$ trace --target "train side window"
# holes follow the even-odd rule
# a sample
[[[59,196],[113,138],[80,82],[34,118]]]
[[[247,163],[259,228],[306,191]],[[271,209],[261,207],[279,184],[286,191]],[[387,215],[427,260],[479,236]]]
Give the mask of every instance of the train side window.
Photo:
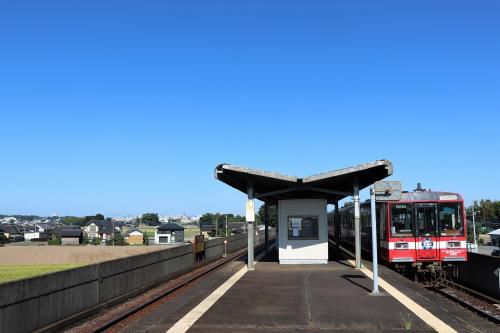
[[[464,236],[464,231],[462,217],[462,203],[439,203],[438,207],[439,211],[439,228],[441,236]]]
[[[412,206],[411,204],[394,204],[391,208],[391,235],[394,237],[414,237]]]

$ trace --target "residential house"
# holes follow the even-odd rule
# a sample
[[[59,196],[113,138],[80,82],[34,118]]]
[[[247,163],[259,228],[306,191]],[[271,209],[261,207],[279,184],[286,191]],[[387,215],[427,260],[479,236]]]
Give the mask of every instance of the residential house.
[[[155,233],[155,244],[167,244],[180,243],[184,243],[184,228],[178,224],[172,223],[167,223],[159,226]]]
[[[126,242],[130,245],[140,245],[144,244],[144,233],[140,230],[137,228],[131,228],[123,235]]]
[[[23,228],[17,225],[0,225],[0,233],[3,233],[5,237],[6,237],[11,241],[15,241],[13,242],[19,241],[23,241],[24,237]]]
[[[500,248],[500,229],[497,229],[487,234],[491,237],[491,242],[493,246],[499,246]]]
[[[46,223],[38,223],[40,224],[28,225],[23,226],[24,232],[24,238],[26,241],[39,240],[47,240],[51,238],[54,227]]]
[[[64,227],[60,229],[61,243],[61,245],[78,245],[82,243],[83,237],[83,233],[81,229],[79,228],[64,228]]]
[[[113,230],[116,232],[120,232],[119,224],[118,223],[106,220],[93,220],[85,224],[87,225],[83,228],[85,235],[86,233],[87,238],[92,239],[99,238],[105,241],[110,239],[114,233]]]

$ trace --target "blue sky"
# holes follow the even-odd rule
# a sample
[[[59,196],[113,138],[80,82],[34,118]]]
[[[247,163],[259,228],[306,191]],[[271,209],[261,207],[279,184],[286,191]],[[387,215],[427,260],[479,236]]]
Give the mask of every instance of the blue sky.
[[[0,214],[60,214],[87,215],[101,212],[109,216],[158,212],[162,214],[198,214],[208,211],[244,212],[244,195],[215,180],[212,172],[218,163],[226,162],[303,176],[384,158],[394,162],[394,179],[401,180],[406,189],[413,189],[418,181],[428,188],[460,192],[469,201],[483,198],[500,199],[499,145],[500,103],[500,3],[496,1],[258,1],[0,1]]]

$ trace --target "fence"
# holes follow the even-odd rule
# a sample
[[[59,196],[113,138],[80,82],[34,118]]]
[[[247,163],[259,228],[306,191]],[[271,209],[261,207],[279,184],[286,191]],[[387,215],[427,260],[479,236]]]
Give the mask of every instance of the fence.
[[[500,258],[491,256],[468,252],[468,261],[465,263],[461,263],[454,266],[451,272],[452,277],[458,282],[473,289],[495,298],[500,299]]]

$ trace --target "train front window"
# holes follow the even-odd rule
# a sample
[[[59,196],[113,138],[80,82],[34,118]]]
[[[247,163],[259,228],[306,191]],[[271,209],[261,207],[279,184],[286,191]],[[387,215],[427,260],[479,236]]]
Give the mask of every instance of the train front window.
[[[464,231],[462,217],[462,203],[440,203],[438,207],[439,209],[439,228],[441,236],[464,236]]]
[[[412,204],[393,204],[391,210],[391,235],[394,237],[414,237],[412,215]]]
[[[437,227],[436,214],[436,208],[435,204],[418,204],[416,210],[416,216],[417,232],[420,237],[425,236],[436,236]]]

